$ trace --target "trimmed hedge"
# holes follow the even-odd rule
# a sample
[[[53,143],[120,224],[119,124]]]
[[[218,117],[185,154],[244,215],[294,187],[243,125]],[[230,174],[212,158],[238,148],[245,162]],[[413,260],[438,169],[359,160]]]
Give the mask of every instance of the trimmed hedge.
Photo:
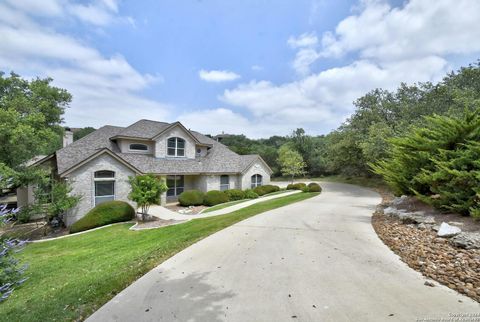
[[[229,201],[228,195],[221,191],[217,190],[211,190],[206,193],[204,199],[204,204],[207,206],[213,206],[219,204],[224,203]]]
[[[255,199],[259,197],[260,196],[251,189],[248,189],[244,191],[245,195],[245,199]]]
[[[255,199],[259,197],[260,196],[251,189],[248,189],[244,191],[245,195],[245,199]]]
[[[197,190],[189,190],[181,193],[178,198],[180,205],[185,206],[195,206],[202,205],[204,201],[205,194],[201,191]]]
[[[304,183],[296,183],[292,184],[288,184],[287,186],[287,190],[300,190],[305,191],[303,190],[308,189],[306,184]]]
[[[315,183],[310,183],[309,182],[308,187],[309,192],[321,192],[322,190],[319,184]]]
[[[265,185],[261,186],[258,186],[252,190],[260,196],[262,196],[269,193],[276,192],[280,190],[280,188],[279,186],[271,185]]]
[[[70,233],[74,233],[79,232],[113,223],[127,221],[131,220],[135,218],[135,210],[131,205],[123,201],[108,201],[98,205],[92,209],[83,217],[72,225],[69,228]]]
[[[228,197],[230,201],[235,201],[245,199],[245,192],[239,189],[231,189],[224,191],[224,192]]]

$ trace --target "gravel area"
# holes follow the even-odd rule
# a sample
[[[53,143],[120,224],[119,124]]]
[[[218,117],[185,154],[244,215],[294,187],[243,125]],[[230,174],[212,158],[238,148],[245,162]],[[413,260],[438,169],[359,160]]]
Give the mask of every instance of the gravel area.
[[[480,249],[466,249],[458,248],[450,244],[449,239],[437,237],[437,233],[433,230],[429,229],[422,230],[418,229],[416,225],[402,223],[399,219],[390,216],[384,215],[381,211],[377,211],[372,218],[372,224],[380,239],[396,253],[410,267],[420,272],[425,276],[430,278],[457,291],[470,297],[480,303]],[[425,286],[430,286],[434,285],[426,282]],[[477,224],[467,225],[472,228]]]

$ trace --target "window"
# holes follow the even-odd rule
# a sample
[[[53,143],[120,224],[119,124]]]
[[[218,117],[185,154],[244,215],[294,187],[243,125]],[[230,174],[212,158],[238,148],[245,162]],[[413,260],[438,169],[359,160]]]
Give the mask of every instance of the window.
[[[169,175],[171,176],[167,176],[167,187],[168,185],[167,197],[170,197],[177,196],[183,192],[184,190],[184,176],[178,175]]]
[[[185,155],[185,140],[181,138],[175,137],[171,138],[169,138],[167,142],[167,154],[168,156],[179,157],[184,157]]]
[[[148,146],[144,144],[132,143],[134,144],[130,144],[129,147],[130,150],[139,151],[148,151]]]
[[[220,178],[220,190],[223,191],[228,190],[230,188],[229,185],[229,176],[227,175],[221,175]]]
[[[255,187],[263,185],[262,184],[262,176],[258,174],[256,174],[251,176],[251,188],[255,188]]]
[[[108,201],[115,200],[115,172],[106,170],[101,170],[94,173],[94,196],[95,206],[104,202]]]

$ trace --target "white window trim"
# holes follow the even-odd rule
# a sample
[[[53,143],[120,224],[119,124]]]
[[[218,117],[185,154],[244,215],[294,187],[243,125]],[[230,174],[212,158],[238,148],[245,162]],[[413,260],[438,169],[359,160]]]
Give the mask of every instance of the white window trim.
[[[250,183],[251,189],[253,189],[259,186],[262,186],[263,184],[263,175],[259,174],[252,174],[254,175],[250,176]],[[252,182],[252,178],[255,177],[255,182]],[[260,176],[260,182],[258,179]]]
[[[116,179],[116,172],[111,170],[98,170],[93,172],[93,186],[92,190],[93,204],[94,208],[97,204],[96,199],[97,199],[96,192],[96,185],[95,187],[96,182],[113,182],[113,195],[99,196],[100,197],[113,197],[113,200],[116,200],[116,193],[117,189],[116,184],[117,186]],[[113,177],[105,178],[95,178],[95,172],[97,172],[98,171],[109,171],[113,172],[114,176]]]
[[[140,143],[129,143],[128,146],[128,151],[130,152],[145,153],[149,153],[150,151],[150,146],[146,144]],[[131,149],[131,145],[135,145],[133,144],[138,144],[143,145],[147,147],[147,150],[141,150],[135,149]]]
[[[166,157],[171,158],[186,158],[187,152],[187,142],[184,138],[178,137],[168,137],[166,141]],[[175,139],[175,148],[170,148],[168,145],[168,141],[173,138]],[[184,141],[184,148],[179,148],[178,147],[178,140],[180,139]],[[175,155],[169,155],[168,150],[170,149],[174,149],[175,151]],[[184,155],[179,157],[178,152],[179,149],[183,149],[184,153]]]
[[[229,190],[230,188],[230,176],[228,175],[221,175],[220,178],[220,186],[219,190],[222,191]],[[221,178],[224,176],[226,176],[228,179],[228,183],[226,184],[222,184]],[[226,185],[226,189],[222,189],[222,187],[225,187]]]

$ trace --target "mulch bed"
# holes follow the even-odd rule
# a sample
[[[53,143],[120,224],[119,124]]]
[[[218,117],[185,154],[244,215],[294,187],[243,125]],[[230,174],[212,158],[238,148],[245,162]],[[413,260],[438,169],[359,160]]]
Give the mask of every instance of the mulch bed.
[[[204,209],[208,208],[207,206],[203,206],[203,205],[200,206],[184,207],[179,204],[169,204],[164,207],[172,211],[176,212],[188,210],[192,210],[190,211],[192,212],[184,213],[186,215],[194,215],[199,213]]]
[[[412,225],[407,225],[403,224],[397,219],[376,212],[372,218],[372,224],[380,239],[410,267],[420,272],[425,276],[434,280],[472,298],[480,303],[480,249],[465,250],[451,245],[448,241],[448,239],[437,237],[435,231],[429,230],[421,230]],[[477,222],[472,222],[466,217],[456,215],[451,219],[458,222],[464,220],[469,223],[464,226],[471,230],[475,230]],[[440,221],[445,221],[450,220],[444,217]],[[435,217],[445,215],[436,213]]]

